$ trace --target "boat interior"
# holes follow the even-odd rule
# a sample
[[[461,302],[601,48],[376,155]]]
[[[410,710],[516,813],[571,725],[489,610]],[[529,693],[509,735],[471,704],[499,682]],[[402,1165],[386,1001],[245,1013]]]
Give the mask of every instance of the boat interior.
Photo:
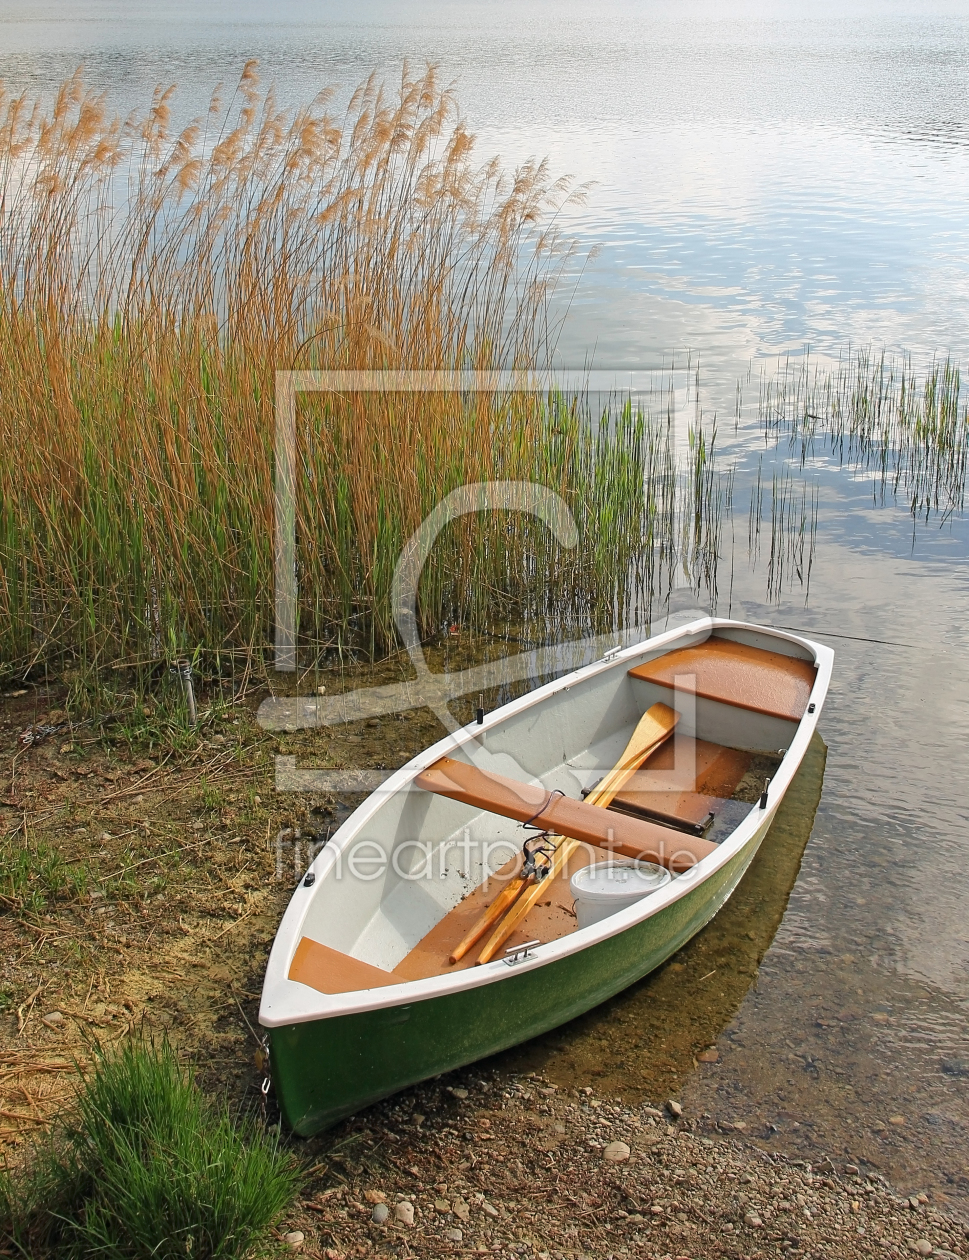
[[[536,831],[521,828],[531,811],[522,804],[516,817],[504,805],[503,785],[522,786],[524,802],[538,800],[536,820],[557,796],[583,832],[559,874],[540,883],[525,916],[503,943],[503,949],[559,939],[577,930],[569,879],[580,867],[620,855],[661,861],[677,871],[670,854],[686,851],[694,862],[729,836],[759,800],[807,710],[817,668],[809,652],[795,642],[732,626],[700,640],[652,652],[584,678],[485,728],[475,741],[420,773],[410,789],[388,795],[313,888],[287,977],[330,995],[444,975],[477,964],[478,944],[454,962],[453,955],[504,888],[521,887],[522,842]],[[676,711],[675,726],[624,779],[605,811],[593,803],[579,805],[616,766],[643,714],[666,705]],[[445,761],[461,770],[463,800],[447,785]],[[598,820],[611,839],[599,843]]]

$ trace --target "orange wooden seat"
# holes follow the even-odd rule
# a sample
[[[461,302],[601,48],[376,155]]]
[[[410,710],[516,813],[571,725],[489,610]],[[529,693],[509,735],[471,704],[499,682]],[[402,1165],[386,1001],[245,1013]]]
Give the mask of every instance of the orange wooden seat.
[[[747,770],[751,759],[749,753],[685,736],[679,736],[656,751],[614,798],[612,809],[699,833],[731,797]]]
[[[327,994],[352,992],[401,983],[399,977],[304,936],[299,942],[287,977]]]
[[[714,851],[716,847],[703,840],[676,834],[668,828],[613,813],[606,809],[475,767],[445,756],[417,775],[414,783],[421,788],[530,825],[537,831],[544,830],[636,859],[657,862],[675,872],[685,871]]]
[[[771,716],[798,721],[803,717],[816,676],[816,667],[812,662],[769,651],[712,635],[700,645],[675,650],[631,669],[630,676],[665,688],[676,689],[676,676],[694,676],[696,696]]]

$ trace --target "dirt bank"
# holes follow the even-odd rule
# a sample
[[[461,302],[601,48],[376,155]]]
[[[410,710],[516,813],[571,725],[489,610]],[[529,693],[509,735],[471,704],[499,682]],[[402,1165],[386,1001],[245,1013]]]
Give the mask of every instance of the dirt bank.
[[[70,1095],[77,1061],[83,1066],[96,1046],[134,1035],[165,1033],[199,1066],[206,1086],[226,1092],[235,1108],[262,1110],[257,1000],[266,953],[312,837],[323,839],[354,802],[277,796],[273,776],[275,752],[324,768],[359,766],[392,769],[437,736],[432,715],[416,713],[324,731],[269,736],[253,720],[255,696],[221,709],[174,751],[150,723],[73,726],[55,689],[23,688],[0,699],[0,950],[0,1136],[7,1158],[16,1161],[29,1138]],[[304,1254],[325,1256],[505,1253],[578,1256],[855,1256],[969,1253],[962,1225],[937,1213],[940,1202],[899,1200],[883,1180],[859,1175],[844,1165],[789,1163],[715,1131],[711,1118],[672,1115],[661,1098],[648,1105],[639,1086],[621,1103],[622,1075],[615,1063],[595,1095],[516,1070],[504,1059],[407,1092],[309,1143],[294,1143],[308,1163],[304,1194],[283,1231],[302,1231]],[[665,1072],[670,1082],[689,1073],[711,1030],[690,1027]],[[629,1148],[628,1158],[609,1161],[613,1142]]]

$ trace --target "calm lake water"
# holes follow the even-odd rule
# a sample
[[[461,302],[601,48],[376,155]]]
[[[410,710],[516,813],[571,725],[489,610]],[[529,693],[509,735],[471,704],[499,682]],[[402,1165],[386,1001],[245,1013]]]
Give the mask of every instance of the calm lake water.
[[[179,82],[182,116],[203,110],[213,87],[255,56],[285,101],[303,102],[326,84],[354,85],[376,68],[395,74],[403,58],[440,62],[480,140],[481,155],[549,155],[556,170],[596,184],[564,225],[599,254],[578,275],[558,355],[564,365],[637,370],[700,360],[704,408],[721,414],[720,441],[737,464],[737,531],[723,558],[719,608],[737,615],[828,635],[839,656],[822,729],[828,752],[814,830],[810,784],[787,817],[783,882],[796,846],[808,842],[791,898],[763,912],[784,917],[754,981],[749,957],[716,936],[697,942],[677,966],[569,1031],[527,1051],[567,1079],[590,1079],[604,1039],[613,1047],[612,1087],[680,1090],[691,1107],[746,1126],[756,1141],[794,1153],[866,1161],[910,1189],[927,1189],[969,1212],[969,670],[969,524],[964,513],[916,526],[902,504],[875,505],[871,482],[820,457],[808,471],[819,486],[818,540],[809,593],[797,582],[768,603],[764,567],[747,556],[745,505],[757,460],[756,376],[783,355],[804,349],[835,359],[850,343],[910,353],[916,366],[947,354],[969,364],[969,15],[963,3],[841,3],[731,4],[612,2],[580,5],[563,0],[396,0],[392,3],[0,3],[0,75],[12,89],[47,92],[77,66],[123,110],[144,104],[156,82]],[[721,1063],[700,1068],[668,1049],[698,1034],[721,1047]],[[738,427],[734,432],[735,385],[752,371]],[[687,587],[671,597],[674,613],[697,602]]]

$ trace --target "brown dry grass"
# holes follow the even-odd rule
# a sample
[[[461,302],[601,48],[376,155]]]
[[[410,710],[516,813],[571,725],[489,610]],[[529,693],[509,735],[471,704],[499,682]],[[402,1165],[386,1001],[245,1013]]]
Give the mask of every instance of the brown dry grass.
[[[536,365],[548,352],[547,298],[569,253],[556,234],[553,218],[571,192],[538,161],[507,173],[496,159],[479,165],[452,93],[431,68],[389,87],[371,76],[337,117],[329,92],[293,112],[281,109],[249,63],[228,102],[215,95],[207,116],[176,132],[172,126],[172,89],[157,91],[146,114],[118,120],[77,75],[64,84],[51,108],[0,92],[0,447],[0,664],[12,667],[77,652],[93,665],[189,650],[244,651],[271,638],[274,391],[276,371],[298,368],[481,368]],[[301,583],[308,607],[324,627],[361,621],[378,646],[392,634],[385,608],[389,558],[439,498],[460,483],[534,467],[533,420],[505,418],[517,438],[496,440],[493,410],[449,398],[397,397],[366,403],[359,395],[331,406],[309,405],[300,419],[304,477],[300,487]]]

